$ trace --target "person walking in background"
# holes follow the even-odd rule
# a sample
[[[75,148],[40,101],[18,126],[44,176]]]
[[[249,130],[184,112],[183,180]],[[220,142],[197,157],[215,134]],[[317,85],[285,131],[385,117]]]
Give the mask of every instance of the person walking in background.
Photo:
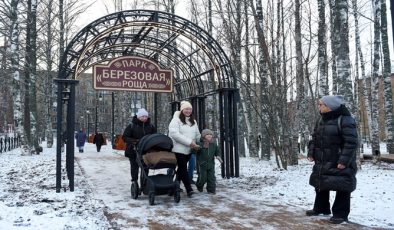
[[[206,188],[208,193],[215,194],[216,192],[216,188],[215,165],[215,156],[222,164],[222,160],[220,157],[220,152],[217,144],[213,142],[213,136],[214,136],[212,131],[208,129],[204,129],[201,133],[202,142],[197,143],[201,147],[192,152],[196,152],[198,171],[199,172],[197,181],[196,186],[199,192],[203,192],[203,188],[205,184],[207,184]]]
[[[87,137],[86,133],[84,132],[82,128],[76,133],[75,137],[76,141],[76,145],[78,148],[80,153],[83,153],[84,151],[84,147]]]
[[[93,144],[96,144],[97,152],[100,152],[102,144],[103,146],[105,141],[103,134],[101,133],[97,130],[94,137],[93,142]]]
[[[318,105],[321,117],[316,124],[312,138],[308,146],[308,160],[314,161],[313,169],[309,181],[310,185],[315,186],[316,195],[313,209],[306,211],[306,216],[314,216],[322,214],[327,215],[331,214],[330,207],[330,191],[336,191],[335,200],[332,207],[332,212],[333,216],[330,219],[330,223],[339,224],[348,220],[348,216],[350,212],[350,200],[351,194],[356,188],[356,174],[357,170],[356,157],[356,153],[358,142],[356,124],[349,111],[344,104],[343,100],[343,96],[334,95],[324,96],[319,100]]]
[[[172,119],[169,125],[169,137],[171,137],[173,141],[174,146],[172,150],[175,154],[177,159],[178,168],[177,173],[178,179],[182,181],[185,187],[188,197],[192,197],[193,193],[194,193],[188,176],[187,167],[187,163],[190,157],[191,148],[196,148],[200,147],[196,144],[196,140],[200,139],[200,134],[198,126],[196,121],[192,113],[192,105],[186,101],[182,101],[180,105],[180,111],[175,111]]]
[[[140,108],[137,113],[132,119],[131,123],[125,128],[123,135],[123,139],[126,144],[125,156],[129,158],[130,165],[131,179],[132,183],[135,183],[138,191],[139,189],[138,179],[139,167],[136,160],[137,154],[135,147],[143,136],[156,133],[157,131],[156,127],[152,124],[147,111],[143,108]]]

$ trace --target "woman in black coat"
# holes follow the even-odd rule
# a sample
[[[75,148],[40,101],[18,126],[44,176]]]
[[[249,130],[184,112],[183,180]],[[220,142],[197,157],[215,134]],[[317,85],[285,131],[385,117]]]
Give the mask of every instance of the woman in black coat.
[[[136,184],[137,188],[139,188],[138,181],[138,173],[139,168],[136,159],[136,152],[135,147],[140,139],[144,136],[149,134],[153,134],[157,132],[156,127],[150,122],[150,118],[148,117],[148,113],[145,109],[141,108],[133,118],[131,124],[128,125],[124,131],[123,135],[123,139],[126,144],[125,156],[129,158],[130,163],[131,175],[132,183]]]
[[[316,193],[315,201],[313,209],[306,212],[307,216],[313,216],[321,214],[328,215],[331,213],[330,208],[329,191],[336,191],[335,201],[332,207],[333,216],[330,218],[330,222],[338,224],[348,220],[348,216],[350,212],[350,196],[356,187],[356,174],[357,170],[356,159],[356,154],[358,142],[356,124],[350,113],[343,103],[343,97],[338,95],[323,96],[319,102],[319,109],[321,117],[317,123],[311,140],[308,147],[308,159],[315,162],[309,183],[315,187]]]

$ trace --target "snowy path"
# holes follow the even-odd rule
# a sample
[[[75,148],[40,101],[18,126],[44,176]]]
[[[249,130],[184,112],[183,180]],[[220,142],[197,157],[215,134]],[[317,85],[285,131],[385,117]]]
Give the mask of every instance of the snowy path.
[[[177,204],[173,202],[173,197],[167,196],[156,196],[154,207],[149,205],[147,196],[143,195],[136,200],[130,198],[130,176],[128,159],[123,156],[121,152],[111,150],[109,146],[105,146],[100,153],[96,153],[94,148],[88,146],[86,153],[76,153],[76,159],[93,193],[93,197],[105,204],[104,213],[110,222],[112,229],[344,229],[372,229],[372,228],[350,223],[337,226],[328,223],[328,217],[305,217],[305,210],[295,206],[271,204],[244,194],[241,189],[231,188],[225,188],[218,178],[217,194],[212,196],[206,193],[197,193],[191,198],[187,198],[185,193],[181,194],[181,201]]]

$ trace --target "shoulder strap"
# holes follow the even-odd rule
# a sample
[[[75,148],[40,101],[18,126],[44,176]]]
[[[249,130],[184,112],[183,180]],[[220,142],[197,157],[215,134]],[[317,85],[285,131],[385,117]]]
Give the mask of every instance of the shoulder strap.
[[[318,125],[319,127],[321,120],[322,122],[322,117],[320,116],[315,125],[315,129],[317,129]]]
[[[342,130],[341,129],[341,124],[342,116],[341,114],[338,118],[338,126],[337,124],[339,132],[340,134]]]

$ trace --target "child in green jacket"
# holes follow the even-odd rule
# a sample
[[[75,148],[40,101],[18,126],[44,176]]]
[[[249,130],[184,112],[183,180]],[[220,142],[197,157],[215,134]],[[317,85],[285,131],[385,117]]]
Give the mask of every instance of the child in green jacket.
[[[216,188],[215,165],[215,157],[222,163],[220,156],[220,152],[218,146],[212,142],[213,138],[213,132],[208,129],[204,129],[201,133],[201,140],[203,141],[197,144],[201,147],[196,150],[194,150],[196,153],[198,172],[199,172],[198,177],[196,184],[198,191],[202,192],[205,184],[207,184],[206,188],[208,193],[215,194],[216,192]]]

